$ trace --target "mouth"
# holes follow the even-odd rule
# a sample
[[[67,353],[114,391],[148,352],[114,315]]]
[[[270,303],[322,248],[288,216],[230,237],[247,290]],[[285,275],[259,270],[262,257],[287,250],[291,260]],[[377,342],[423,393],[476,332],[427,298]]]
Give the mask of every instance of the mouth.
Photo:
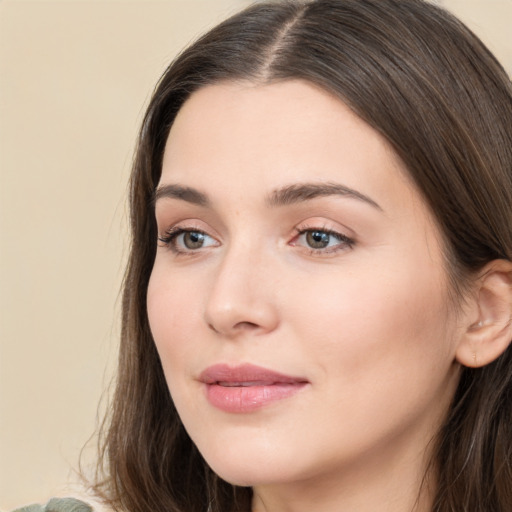
[[[210,404],[224,412],[235,413],[245,413],[254,411],[272,403],[291,397],[305,387],[309,382],[305,378],[287,375],[254,365],[246,364],[234,367],[222,364],[211,366],[202,372],[199,379],[205,386],[206,396]]]
[[[236,382],[224,381],[219,381],[215,383],[217,384],[224,387],[240,387],[263,386],[268,386],[276,384],[276,382],[270,381],[254,381],[240,382],[234,381]]]

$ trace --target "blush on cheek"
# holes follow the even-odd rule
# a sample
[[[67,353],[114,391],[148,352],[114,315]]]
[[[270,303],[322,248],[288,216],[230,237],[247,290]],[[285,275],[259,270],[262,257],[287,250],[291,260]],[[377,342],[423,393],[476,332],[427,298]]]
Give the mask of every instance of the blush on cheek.
[[[350,362],[349,371],[356,371],[369,365],[371,361],[389,361],[391,366],[401,364],[416,364],[423,361],[440,360],[445,359],[446,353],[439,349],[438,339],[447,339],[445,346],[449,351],[451,332],[450,326],[451,322],[446,298],[447,292],[437,275],[421,276],[414,268],[407,272],[407,266],[401,265],[400,272],[395,268],[388,269],[387,277],[381,276],[387,269],[379,269],[380,275],[371,276],[372,270],[367,271],[364,278],[352,281],[345,279],[343,296],[335,297],[333,293],[322,299],[321,305],[316,309],[323,312],[318,319],[318,326],[324,326],[326,331],[338,332],[338,343],[342,345],[343,359]],[[329,339],[319,336],[319,346],[328,352],[332,352],[332,357],[339,357],[340,346],[329,342]]]

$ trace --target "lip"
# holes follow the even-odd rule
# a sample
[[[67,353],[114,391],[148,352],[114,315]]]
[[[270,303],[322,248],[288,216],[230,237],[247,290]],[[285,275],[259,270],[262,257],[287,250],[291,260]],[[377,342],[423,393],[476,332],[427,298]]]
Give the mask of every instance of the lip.
[[[233,413],[245,413],[254,411],[277,401],[285,399],[294,395],[308,384],[307,378],[286,375],[262,367],[249,364],[245,364],[232,367],[226,364],[219,364],[207,368],[200,374],[199,379],[205,386],[206,396],[211,405],[223,411]]]

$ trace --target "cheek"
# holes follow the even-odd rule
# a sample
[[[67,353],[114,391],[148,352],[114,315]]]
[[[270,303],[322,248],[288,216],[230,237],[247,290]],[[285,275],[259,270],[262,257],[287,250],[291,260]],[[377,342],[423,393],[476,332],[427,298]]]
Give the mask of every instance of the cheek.
[[[187,361],[186,352],[194,350],[192,327],[199,324],[199,309],[196,297],[191,293],[186,293],[187,287],[180,285],[179,280],[170,276],[157,262],[150,278],[147,295],[147,309],[150,328],[163,365],[164,371],[168,378],[173,374],[172,369],[178,367],[182,368]]]
[[[453,332],[443,276],[435,266],[431,268],[413,266],[409,268],[405,265],[380,266],[378,272],[372,270],[370,266],[326,280],[324,284],[305,291],[301,296],[289,297],[296,305],[294,316],[297,320],[294,334],[303,341],[311,358],[320,358],[325,375],[339,375],[340,385],[353,389],[366,387],[383,386],[382,382],[400,382],[405,386],[428,386],[432,377],[441,379],[453,361]]]
[[[334,453],[336,446],[350,454],[365,449],[371,440],[387,438],[409,428],[412,433],[420,425],[430,425],[424,430],[431,432],[443,416],[453,393],[456,380],[453,367],[452,338],[443,285],[439,273],[431,272],[430,277],[408,272],[403,267],[399,270],[390,268],[384,278],[368,270],[357,277],[346,275],[334,287],[335,279],[326,280],[324,292],[313,294],[313,289],[305,290],[301,298],[295,297],[295,324],[294,337],[301,342],[303,359],[314,362],[314,387],[322,396],[311,413],[324,429],[325,453]],[[311,438],[311,443],[324,443]]]
[[[194,336],[193,330],[200,322],[197,298],[193,293],[186,293],[190,288],[168,274],[157,262],[150,279],[147,296],[147,306],[149,323],[152,334],[161,362],[167,385],[175,405],[181,412],[185,411],[192,417],[199,416],[197,390],[189,385],[194,372],[193,364],[199,354],[197,342],[197,336]]]

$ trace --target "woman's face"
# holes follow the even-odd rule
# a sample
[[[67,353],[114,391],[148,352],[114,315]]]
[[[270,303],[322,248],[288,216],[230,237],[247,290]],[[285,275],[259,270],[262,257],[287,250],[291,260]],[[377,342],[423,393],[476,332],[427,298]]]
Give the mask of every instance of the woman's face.
[[[444,415],[459,377],[454,355],[460,331],[448,298],[448,285],[439,233],[429,212],[396,154],[382,137],[334,97],[305,82],[291,81],[262,86],[245,83],[227,83],[206,87],[193,94],[180,111],[168,137],[156,202],[156,216],[160,240],[147,294],[150,325],[174,403],[187,430],[208,463],[223,478],[235,484],[259,486],[305,482],[364,472],[365,478],[378,471],[390,472],[405,465],[414,475],[425,449]]]

